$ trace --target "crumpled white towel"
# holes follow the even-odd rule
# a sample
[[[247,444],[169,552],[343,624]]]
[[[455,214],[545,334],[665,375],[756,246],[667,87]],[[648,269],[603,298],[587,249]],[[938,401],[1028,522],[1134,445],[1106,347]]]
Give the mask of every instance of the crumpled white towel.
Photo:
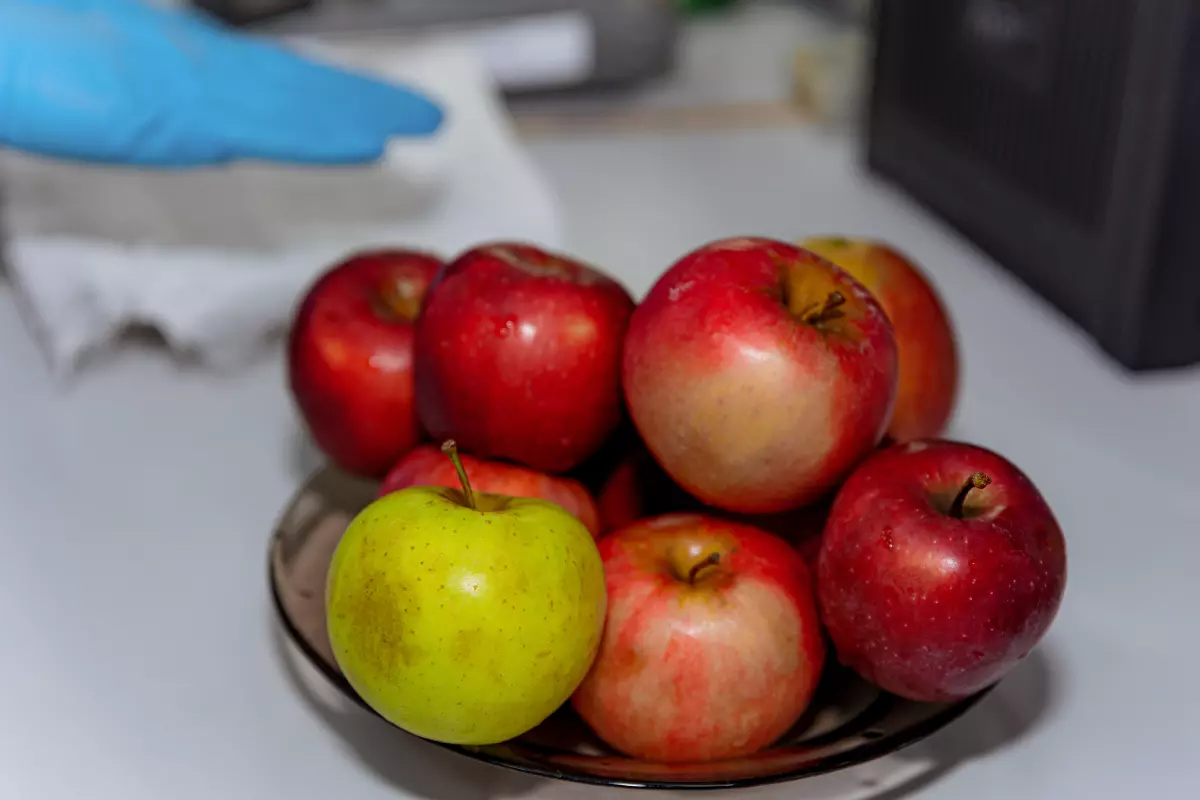
[[[318,273],[353,250],[379,245],[414,246],[450,255],[482,240],[513,237],[559,248],[560,228],[551,192],[519,144],[484,63],[468,42],[449,40],[396,44],[385,39],[321,47],[325,57],[412,83],[438,99],[448,111],[445,126],[433,140],[395,142],[383,164],[367,167],[309,168],[256,164],[183,172],[161,172],[68,164],[0,152],[1,228],[9,274],[55,372],[64,376],[130,324],[153,325],[174,349],[220,369],[244,363],[270,335],[284,328],[301,293]]]

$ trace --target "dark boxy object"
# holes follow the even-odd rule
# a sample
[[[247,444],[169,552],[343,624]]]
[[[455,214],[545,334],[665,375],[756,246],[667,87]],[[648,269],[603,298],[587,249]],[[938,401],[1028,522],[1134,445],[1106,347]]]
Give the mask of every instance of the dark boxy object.
[[[945,219],[1077,323],[1111,356],[1133,371],[1182,366],[1200,361],[1200,77],[1200,5],[1192,0],[884,0],[873,7],[874,58],[867,141],[867,167],[895,183]]]

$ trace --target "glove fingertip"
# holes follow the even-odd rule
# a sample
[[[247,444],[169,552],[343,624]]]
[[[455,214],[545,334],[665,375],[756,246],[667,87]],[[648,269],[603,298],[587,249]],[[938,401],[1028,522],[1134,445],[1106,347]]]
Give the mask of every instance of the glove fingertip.
[[[397,135],[425,136],[436,133],[442,126],[445,120],[445,112],[439,104],[424,95],[397,87],[393,92],[394,100],[387,112],[390,125],[390,133]]]

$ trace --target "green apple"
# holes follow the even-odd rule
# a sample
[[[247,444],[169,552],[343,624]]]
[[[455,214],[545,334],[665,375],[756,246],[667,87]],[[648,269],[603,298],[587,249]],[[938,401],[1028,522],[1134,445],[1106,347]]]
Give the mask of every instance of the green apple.
[[[521,735],[541,723],[570,697],[592,666],[603,630],[607,604],[604,569],[591,533],[575,516],[549,501],[473,492],[451,441],[442,446],[458,468],[462,489],[430,486],[408,488],[377,499],[351,521],[331,561],[326,588],[326,611],[331,645],[341,671],[358,694],[381,716],[410,733],[435,741],[465,745],[494,744]]]

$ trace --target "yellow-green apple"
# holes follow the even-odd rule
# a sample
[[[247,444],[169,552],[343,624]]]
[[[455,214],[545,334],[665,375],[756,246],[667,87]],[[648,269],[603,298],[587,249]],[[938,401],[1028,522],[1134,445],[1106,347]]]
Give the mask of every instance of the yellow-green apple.
[[[420,251],[383,249],[357,253],[334,265],[312,284],[297,307],[289,334],[287,368],[290,390],[313,441],[331,460],[345,470],[368,477],[379,477],[422,438],[414,403],[413,348],[414,325],[423,296],[443,262],[435,256]]]
[[[836,495],[818,555],[818,593],[823,619],[840,661],[885,690],[917,701],[949,701],[971,695],[1003,677],[1040,642],[1057,614],[1065,589],[1067,570],[1064,537],[1045,499],[1027,476],[1004,457],[976,445],[938,440],[920,440],[880,450],[855,470]]]
[[[644,520],[603,537],[598,544],[605,569],[608,605],[604,635],[593,666],[571,699],[575,709],[604,742],[629,756],[661,762],[697,762],[745,756],[773,743],[796,723],[811,701],[824,665],[825,651],[810,572],[799,554],[782,540],[760,529],[707,515],[674,513]]]
[[[374,711],[406,731],[435,741],[464,745],[494,744],[519,736],[541,724],[570,697],[588,671],[598,649],[607,606],[604,570],[594,539],[581,522],[558,505],[544,500],[475,492],[460,465],[461,487],[415,486],[376,499],[353,519],[339,542],[329,566],[325,602],[329,639],[337,664],[352,687]],[[443,446],[454,456],[452,441]]]
[[[464,450],[480,457],[508,459],[550,473],[566,472],[599,450],[621,421],[620,360],[623,339],[634,303],[628,292],[612,278],[577,260],[527,244],[496,243],[478,246],[457,257],[440,272],[428,294],[416,332],[416,389],[419,418],[433,438],[454,437]]]
[[[840,266],[866,286],[880,303],[892,323],[898,350],[899,378],[896,404],[886,437],[897,442],[940,436],[944,431],[956,405],[959,376],[959,359],[955,334],[948,312],[929,278],[913,260],[886,243],[856,238],[832,237],[813,237],[800,244]]]
[[[578,481],[565,476],[549,475],[517,464],[476,458],[467,454],[460,454],[460,460],[476,490],[487,493],[523,497],[539,498],[556,503],[574,515],[597,537],[600,533],[600,520],[595,501],[585,486]],[[460,482],[454,465],[438,447],[427,444],[416,447],[398,461],[382,481],[379,496],[415,486],[435,486],[458,487]]]
[[[654,458],[679,485],[708,505],[745,513],[772,513],[805,505],[832,490],[853,466],[878,444],[889,421],[896,389],[896,348],[888,318],[869,292],[847,273],[812,252],[763,237],[715,241],[681,258],[659,279],[633,314],[624,349],[623,380],[629,414]]]

